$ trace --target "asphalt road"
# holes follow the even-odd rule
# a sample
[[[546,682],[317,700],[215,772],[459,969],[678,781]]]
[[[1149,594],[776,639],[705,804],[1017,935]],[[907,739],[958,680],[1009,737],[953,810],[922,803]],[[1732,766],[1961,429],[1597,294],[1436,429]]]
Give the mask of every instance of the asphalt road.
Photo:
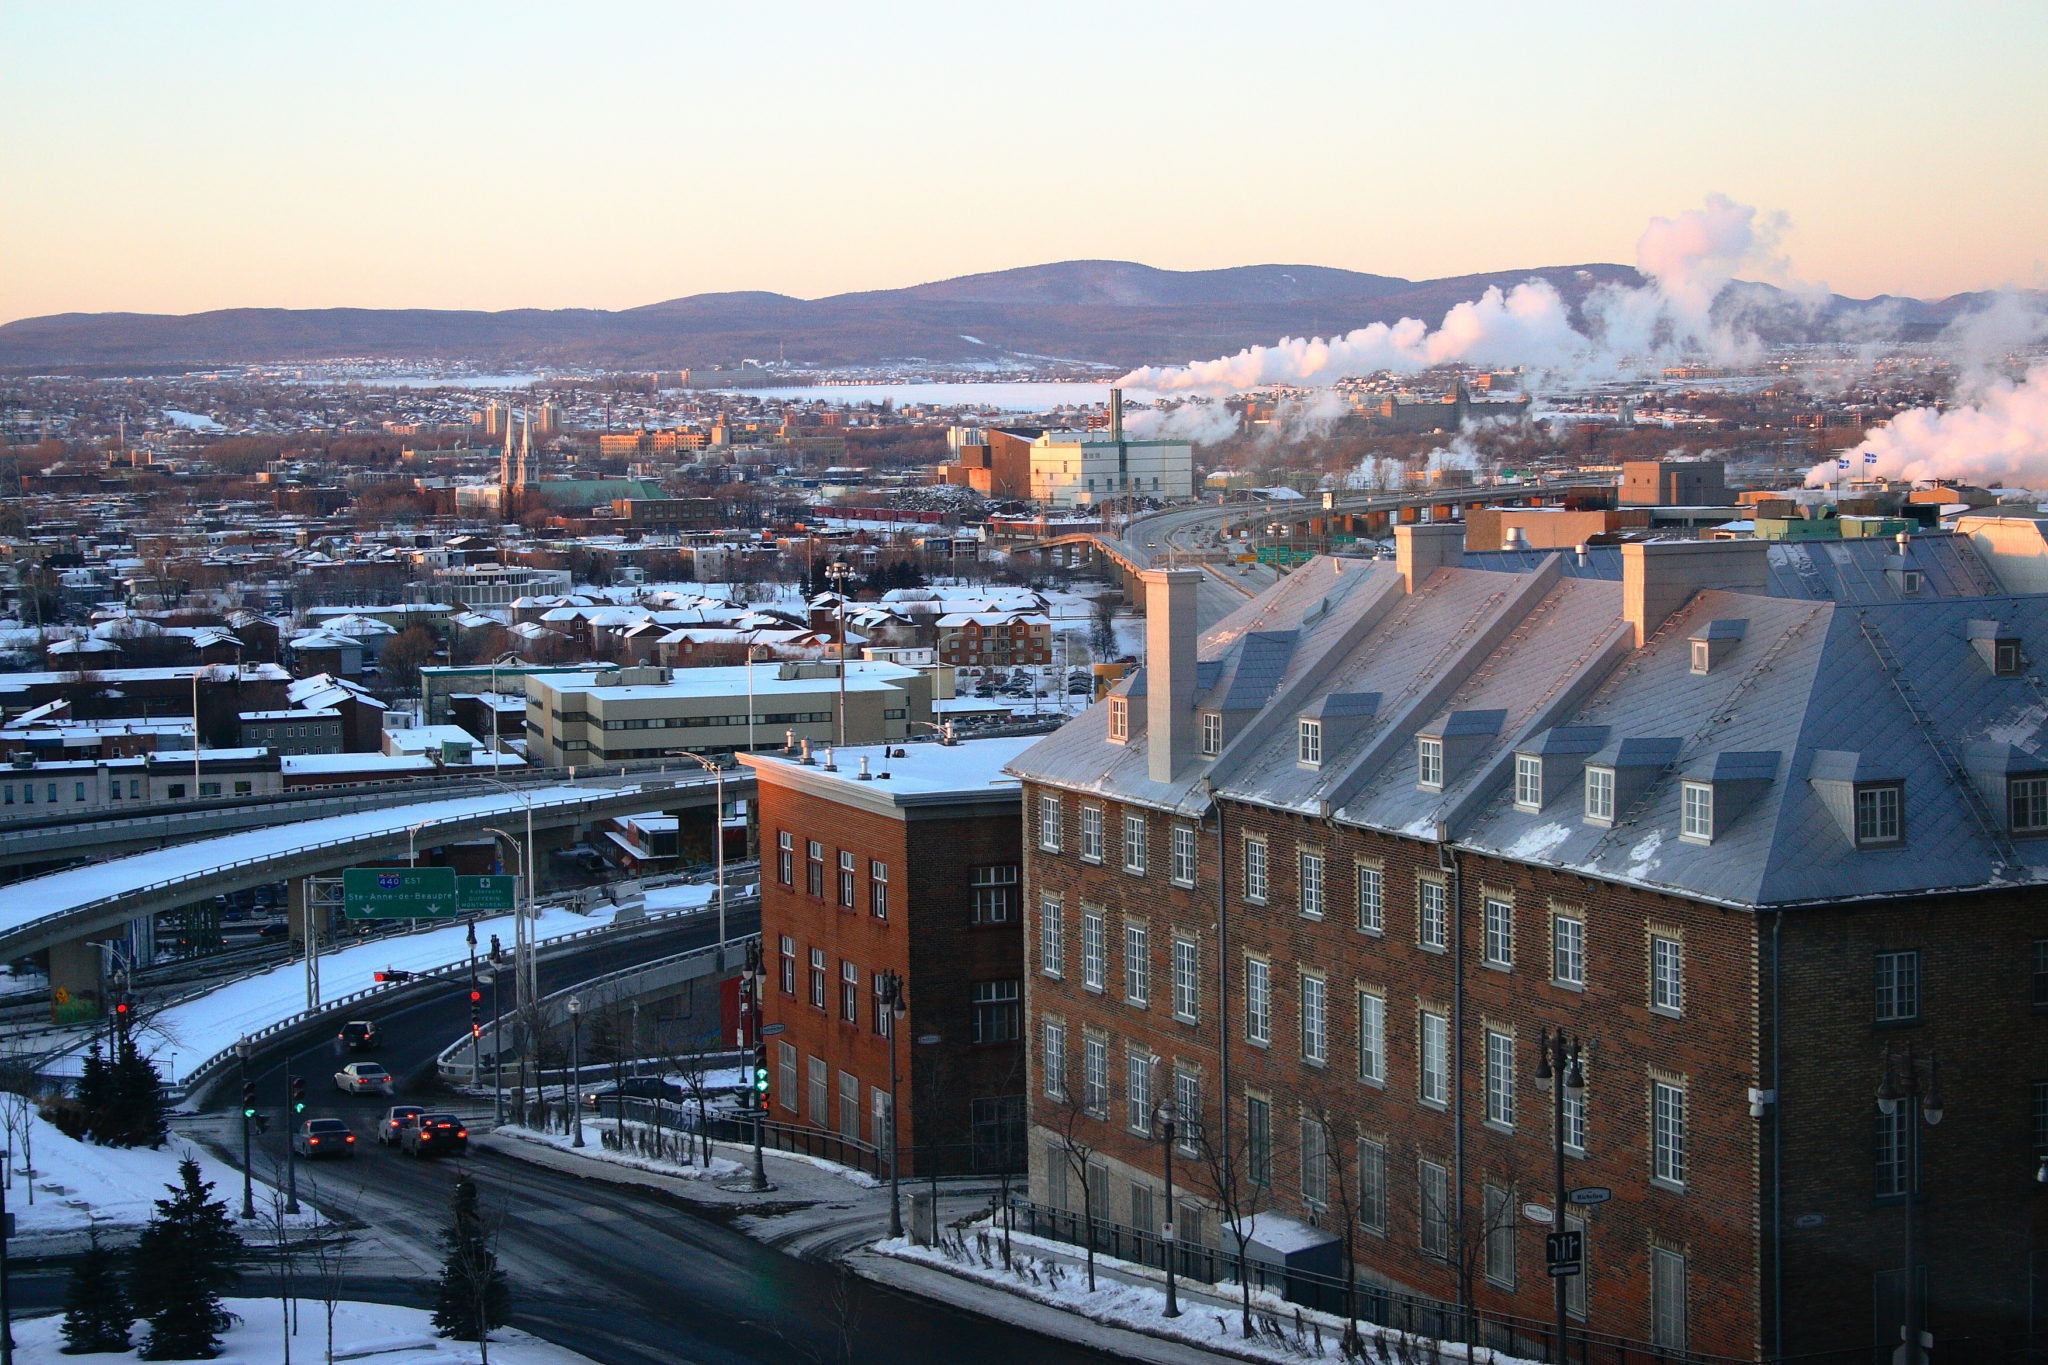
[[[374,1144],[375,1124],[392,1098],[340,1094],[330,1080],[343,1061],[329,1039],[259,1052],[251,1061],[261,1103],[274,1114],[285,1098],[285,1061],[308,1077],[309,1117],[342,1117],[359,1136],[352,1159],[300,1164],[300,1192],[329,1212],[367,1225],[350,1253],[349,1296],[425,1307],[438,1264],[437,1238],[457,1170],[468,1169],[499,1228],[498,1254],[513,1283],[514,1324],[610,1365],[726,1365],[885,1359],[910,1365],[956,1365],[963,1356],[981,1365],[1079,1365],[1117,1359],[882,1288],[825,1262],[790,1257],[734,1229],[720,1210],[705,1211],[655,1191],[588,1180],[482,1151],[461,1159],[413,1160]],[[386,1043],[376,1057],[400,1079],[397,1100],[475,1114],[480,1106],[436,1092],[431,1065],[434,1053],[467,1026],[466,992],[458,988],[376,1018]],[[556,989],[639,959],[699,946],[715,937],[710,924],[692,921],[657,944],[603,946],[541,967],[542,990]],[[226,1149],[238,1144],[238,1081],[217,1088],[213,1112],[194,1125]],[[61,1299],[61,1278],[34,1272],[16,1280],[17,1300],[27,1307]],[[268,1176],[282,1154],[281,1126],[274,1122],[254,1165]],[[244,1292],[275,1293],[274,1285],[253,1275]],[[752,914],[732,919],[733,933],[754,928]]]

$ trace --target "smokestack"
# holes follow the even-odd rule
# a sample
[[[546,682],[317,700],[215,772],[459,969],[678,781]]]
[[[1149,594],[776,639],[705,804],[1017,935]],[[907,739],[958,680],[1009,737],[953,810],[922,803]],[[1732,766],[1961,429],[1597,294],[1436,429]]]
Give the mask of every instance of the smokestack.
[[[1110,440],[1120,442],[1124,440],[1123,424],[1122,389],[1114,387],[1109,390],[1109,398],[1108,411]]]
[[[1196,595],[1202,576],[1200,570],[1144,570],[1138,575],[1145,586],[1146,618],[1146,737],[1148,776],[1155,782],[1169,782],[1194,749],[1195,717],[1193,711],[1197,640]]]
[[[1462,523],[1431,523],[1427,524],[1399,524],[1395,529],[1397,567],[1407,592],[1411,594],[1438,568],[1456,566],[1461,562],[1464,546],[1465,529]]]
[[[1634,644],[1639,649],[1700,590],[1719,589],[1762,593],[1767,591],[1769,542],[1754,540],[1629,543],[1622,545],[1625,620],[1634,627]]]

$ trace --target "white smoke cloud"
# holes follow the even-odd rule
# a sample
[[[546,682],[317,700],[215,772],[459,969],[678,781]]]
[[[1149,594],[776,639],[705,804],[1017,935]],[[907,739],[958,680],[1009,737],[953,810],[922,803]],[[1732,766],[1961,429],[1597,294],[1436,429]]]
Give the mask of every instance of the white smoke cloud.
[[[1124,421],[1124,429],[1133,440],[1183,440],[1195,443],[1212,443],[1233,437],[1238,431],[1238,418],[1222,401],[1191,394],[1178,402],[1165,403],[1146,409],[1128,409]]]
[[[1998,379],[1986,381],[1968,404],[1950,409],[1916,408],[1901,413],[1841,457],[1846,467],[1830,459],[1813,467],[1809,480],[1828,485],[1843,477],[1884,477],[1897,480],[1951,480],[1988,487],[2048,488],[2048,362],[2035,365],[2020,382]]]

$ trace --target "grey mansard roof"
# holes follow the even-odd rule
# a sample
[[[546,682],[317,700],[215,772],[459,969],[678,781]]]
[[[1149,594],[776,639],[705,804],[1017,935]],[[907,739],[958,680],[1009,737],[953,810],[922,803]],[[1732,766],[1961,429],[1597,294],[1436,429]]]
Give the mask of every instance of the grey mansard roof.
[[[1699,591],[1636,648],[1619,575],[1589,574],[1570,552],[1435,570],[1410,595],[1393,563],[1322,558],[1305,566],[1201,636],[1194,709],[1224,715],[1223,752],[1204,759],[1193,747],[1168,784],[1147,777],[1145,704],[1130,704],[1130,743],[1110,743],[1100,705],[1022,753],[1009,770],[1031,781],[1196,816],[1218,797],[1417,838],[1445,837],[1472,851],[1721,902],[1756,907],[2048,880],[2048,838],[2014,838],[2006,829],[2005,782],[2048,769],[2048,692],[2032,660],[2048,658],[2048,597],[1999,595],[1874,596],[1869,572],[1835,566],[1839,595],[1782,591],[1787,565],[1773,546],[1770,594]],[[1839,795],[1861,783],[1903,783],[1905,839],[1893,847],[1856,848]],[[1514,805],[1517,752],[1568,774],[1538,811]],[[1717,815],[1710,843],[1680,837],[1682,787],[1710,783]],[[1581,768],[1613,766],[1618,808],[1611,826],[1586,821]],[[2016,677],[1994,674],[1982,622],[2021,644],[2024,666]],[[1446,773],[1440,790],[1420,786],[1416,736],[1442,735]],[[1982,567],[1953,538],[1946,588],[1961,590]],[[1323,722],[1321,762],[1298,761],[1297,721]],[[1695,674],[1691,640],[1704,634],[1722,646],[1706,674]]]

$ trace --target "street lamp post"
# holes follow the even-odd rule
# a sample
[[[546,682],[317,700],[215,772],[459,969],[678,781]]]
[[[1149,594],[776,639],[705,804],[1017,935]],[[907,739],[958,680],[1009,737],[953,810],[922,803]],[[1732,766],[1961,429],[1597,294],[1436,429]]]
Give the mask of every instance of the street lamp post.
[[[1161,1135],[1164,1157],[1165,1190],[1164,1195],[1164,1219],[1162,1225],[1162,1256],[1165,1272],[1166,1302],[1163,1315],[1170,1318],[1179,1316],[1181,1311],[1178,1303],[1175,1258],[1177,1249],[1173,1163],[1174,1149],[1177,1140],[1178,1114],[1176,1101],[1161,1101],[1156,1112],[1157,1124]]]
[[[836,732],[838,748],[847,745],[846,721],[846,680],[847,672],[845,616],[845,584],[854,574],[852,567],[843,561],[836,561],[825,568],[826,576],[834,583],[838,614],[838,684],[839,700]]]
[[[748,1031],[756,1066],[766,1068],[766,1055],[762,1030],[765,1023],[765,964],[762,941],[757,937],[749,943],[745,976],[747,991]],[[758,1083],[752,1087],[753,1107],[753,1191],[766,1192],[775,1188],[766,1181],[763,1152],[765,1123],[769,1101],[768,1093]]]
[[[1938,1056],[1932,1052],[1926,1060],[1924,1082],[1918,1054],[1910,1047],[1902,1054],[1886,1051],[1884,1079],[1877,1093],[1877,1107],[1887,1119],[1899,1114],[1902,1103],[1905,1107],[1902,1124],[1904,1217],[1903,1308],[1903,1351],[1896,1357],[1901,1365],[1924,1365],[1927,1360],[1921,1327],[1922,1307],[1916,1278],[1915,1205],[1919,1196],[1919,1126],[1916,1119],[1931,1127],[1940,1124],[1945,1112],[1938,1091]]]
[[[532,793],[515,787],[499,779],[480,776],[478,780],[502,790],[521,800],[524,806],[524,843],[521,853],[522,906],[515,917],[514,958],[515,1011],[523,1017],[528,1007],[538,999],[537,980],[537,950],[533,940],[535,873]],[[524,1074],[525,1058],[522,1054],[522,1079]]]
[[[898,1140],[899,1033],[908,1008],[902,975],[892,969],[883,973],[882,1000],[889,1029],[890,1093],[887,1131],[890,1186],[890,1238],[901,1238],[904,1232],[900,1204],[900,1144]]]
[[[580,1148],[585,1146],[581,1118],[580,1063],[580,1021],[581,1005],[580,998],[573,996],[566,1002],[572,1028],[571,1074],[573,1129],[572,1147]]]
[[[253,1120],[246,1108],[242,1118],[242,1146],[244,1183],[241,1217],[245,1220],[253,1220],[255,1216],[253,1196],[251,1145],[251,1132]],[[238,1058],[245,1096],[248,1092],[249,1080],[248,1066],[251,1049],[247,1038],[237,1041],[235,1049]]]
[[[1546,1025],[1539,1033],[1539,1059],[1534,1081],[1539,1092],[1552,1095],[1553,1121],[1554,1231],[1563,1232],[1567,1193],[1565,1175],[1566,1099],[1583,1096],[1585,1084],[1581,1062],[1581,1043],[1576,1040],[1569,1040],[1561,1027],[1553,1037]],[[1553,1277],[1554,1305],[1554,1334],[1551,1360],[1559,1365],[1568,1363],[1567,1276]]]

